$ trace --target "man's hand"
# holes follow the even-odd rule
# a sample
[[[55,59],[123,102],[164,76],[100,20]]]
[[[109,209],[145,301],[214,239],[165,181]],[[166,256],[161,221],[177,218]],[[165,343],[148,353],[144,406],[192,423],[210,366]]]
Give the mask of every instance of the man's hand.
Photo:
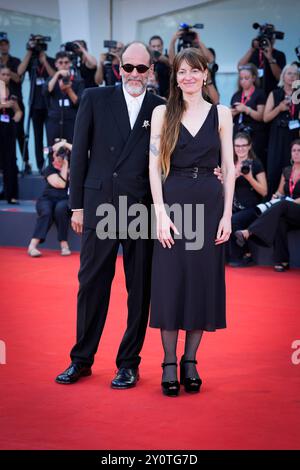
[[[44,51],[41,51],[39,55],[39,60],[41,64],[45,64],[46,60],[47,62],[47,57]]]
[[[217,176],[217,177],[221,182],[223,185],[224,180],[221,167],[220,166],[216,166],[218,167],[214,168],[214,175]]]
[[[272,53],[273,53],[273,49],[270,41],[266,39],[266,40],[268,43],[268,44],[263,50],[263,52],[265,56],[269,61],[273,60]]]
[[[83,228],[83,208],[82,210],[74,211],[73,212],[71,220],[71,225],[73,230],[78,234],[82,234]]]
[[[62,92],[66,92],[66,93],[72,88],[72,84],[70,83],[66,84],[65,85],[61,79],[59,82],[59,86]]]

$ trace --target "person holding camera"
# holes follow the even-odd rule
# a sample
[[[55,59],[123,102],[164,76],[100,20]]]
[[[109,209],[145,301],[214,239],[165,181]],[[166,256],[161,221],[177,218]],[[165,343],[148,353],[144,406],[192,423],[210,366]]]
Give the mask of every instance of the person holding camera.
[[[169,90],[169,86],[170,76],[171,70],[168,58],[163,54],[163,41],[161,37],[157,35],[155,35],[150,38],[149,43],[149,47],[152,51],[153,55],[154,71],[158,85],[158,93],[160,97],[168,98]]]
[[[206,47],[204,43],[200,40],[200,36],[196,31],[182,28],[175,32],[171,39],[169,47],[169,61],[172,65],[176,54],[175,49],[176,42],[181,40],[184,36],[184,35],[188,33],[191,39],[190,45],[187,47],[193,47],[200,50],[201,54],[204,56],[207,61],[208,65],[208,69],[207,80],[205,84],[205,88],[203,89],[204,95],[204,99],[215,105],[219,104],[220,98],[219,94],[213,82],[212,77],[212,72],[214,69],[213,64],[215,64],[215,57],[211,50]],[[184,43],[182,47],[185,47]],[[212,66],[209,65],[212,64]]]
[[[260,85],[268,96],[269,93],[276,88],[283,68],[286,64],[286,58],[284,53],[274,48],[276,33],[273,25],[264,25],[263,27],[260,27],[260,36],[253,39],[250,48],[238,63],[238,69],[246,64],[251,63],[255,65],[259,71]],[[266,34],[263,34],[265,30]]]
[[[40,47],[39,40],[42,41],[43,36],[36,35],[35,38],[30,40],[27,45],[27,53],[18,67],[18,73],[21,78],[27,71],[29,75],[31,87],[30,105],[30,118],[31,116],[34,131],[36,164],[40,172],[41,172],[44,165],[43,146],[43,132],[47,117],[48,114],[46,101],[43,92],[43,86],[47,79],[54,76],[55,72],[55,62],[53,58],[48,57],[45,51]]]
[[[96,71],[95,77],[95,81],[98,85],[102,85],[103,83],[107,86],[121,85],[122,81],[120,73],[120,58],[124,45],[122,42],[108,41],[112,47],[109,47],[109,53],[103,53],[100,55],[99,64]],[[103,44],[107,44],[106,40]]]
[[[291,165],[283,169],[279,186],[272,198],[272,205],[264,211],[260,217],[258,218],[244,230],[235,231],[235,236],[238,243],[242,248],[249,238],[253,239],[260,245],[274,248],[274,267],[275,271],[280,272],[286,271],[289,267],[289,259],[288,240],[287,235],[290,230],[300,229],[300,139],[295,139],[291,145]]]
[[[271,92],[267,100],[264,112],[264,123],[271,123],[268,149],[267,164],[267,168],[269,195],[272,195],[278,186],[282,169],[288,165],[290,160],[290,145],[293,140],[299,137],[300,121],[300,104],[294,103],[292,98],[293,92],[293,82],[299,79],[299,74],[297,66],[293,65],[287,65],[283,69],[277,89]]]
[[[81,96],[84,90],[84,84],[83,80],[75,79],[71,69],[72,64],[69,56],[67,52],[57,52],[56,57],[55,66],[57,70],[53,77],[46,82],[43,88],[47,101],[48,109],[48,115],[46,123],[48,146],[53,145],[56,137],[65,138],[68,142],[72,142],[76,115]]]
[[[36,203],[36,208],[38,216],[33,235],[27,250],[30,257],[40,257],[42,253],[38,249],[38,245],[44,242],[53,222],[55,222],[58,232],[58,240],[60,244],[62,256],[67,256],[71,254],[68,243],[68,232],[70,221],[70,212],[68,204],[69,170],[69,161],[72,148],[72,144],[62,140],[53,145],[53,159],[51,164],[44,170],[43,174],[47,183],[42,195],[38,199]]]
[[[78,55],[80,59],[80,64],[79,69],[81,78],[83,79],[85,88],[89,88],[98,86],[95,80],[95,76],[97,68],[97,62],[96,58],[89,53],[87,47],[87,43],[83,40],[76,40],[73,44],[78,47],[74,51],[76,55]]]
[[[266,175],[262,163],[256,156],[252,146],[252,141],[250,135],[244,132],[238,132],[234,138],[234,154],[236,181],[233,203],[232,228],[233,233],[249,225],[257,217],[255,208],[267,194],[267,184]],[[227,256],[229,265],[233,267],[240,267],[249,266],[253,261],[246,244],[242,248],[237,245],[235,237],[231,235],[227,249]]]
[[[263,121],[263,115],[266,99],[265,92],[258,87],[257,76],[257,68],[252,64],[247,64],[239,68],[238,91],[231,97],[231,106],[234,125],[233,134],[235,135],[239,132],[248,132],[251,136],[253,150],[256,155],[258,155],[264,166],[266,169],[266,158],[268,141],[264,122]]]
[[[0,65],[8,67],[10,70],[10,80],[9,84],[10,90],[11,95],[16,96],[18,100],[18,104],[22,112],[22,116],[16,127],[17,136],[20,152],[24,160],[24,169],[25,173],[30,174],[31,172],[31,167],[29,163],[29,159],[28,146],[25,140],[24,125],[25,107],[23,102],[22,87],[22,81],[18,73],[18,67],[21,62],[19,58],[9,55],[10,46],[10,42],[8,38],[6,33],[0,32]]]
[[[22,112],[18,104],[17,96],[11,94],[9,85],[11,78],[11,70],[6,66],[0,66],[0,81],[2,85],[0,107],[0,166],[2,167],[3,175],[4,196],[9,204],[18,204],[18,170],[16,160],[16,149],[17,123],[22,119]]]

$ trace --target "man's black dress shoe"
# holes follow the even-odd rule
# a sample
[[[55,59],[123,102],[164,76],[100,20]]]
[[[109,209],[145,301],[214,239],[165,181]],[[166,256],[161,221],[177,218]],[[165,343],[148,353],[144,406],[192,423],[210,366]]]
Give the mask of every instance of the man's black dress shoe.
[[[73,363],[71,363],[71,365],[63,372],[56,377],[55,381],[60,384],[72,384],[76,382],[82,377],[86,376],[90,376],[92,373],[91,367],[84,365],[77,364]]]
[[[134,387],[139,379],[139,371],[138,369],[128,368],[120,368],[117,373],[115,378],[113,379],[111,383],[111,387],[114,389],[126,389]]]

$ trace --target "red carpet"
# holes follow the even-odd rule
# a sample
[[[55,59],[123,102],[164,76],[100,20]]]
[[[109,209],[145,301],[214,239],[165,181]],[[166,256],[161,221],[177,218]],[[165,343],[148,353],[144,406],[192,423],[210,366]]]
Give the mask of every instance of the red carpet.
[[[296,270],[280,274],[269,268],[227,269],[228,298],[228,330],[205,334],[198,357],[203,386],[201,394],[190,396],[182,392],[180,397],[174,399],[162,396],[160,388],[162,354],[158,330],[149,329],[144,347],[140,382],[135,389],[124,391],[111,390],[109,386],[115,370],[114,359],[126,320],[126,300],[122,262],[119,258],[107,323],[93,370],[93,376],[71,386],[56,385],[53,378],[69,364],[68,354],[75,337],[77,274],[79,259],[77,253],[68,258],[62,258],[57,252],[45,251],[42,259],[29,259],[24,249],[1,248],[0,340],[6,343],[7,353],[6,364],[0,365],[1,394],[0,399],[0,449],[300,449],[300,365],[292,365],[292,342],[300,338],[300,272]],[[178,355],[182,353],[183,335],[180,340]]]

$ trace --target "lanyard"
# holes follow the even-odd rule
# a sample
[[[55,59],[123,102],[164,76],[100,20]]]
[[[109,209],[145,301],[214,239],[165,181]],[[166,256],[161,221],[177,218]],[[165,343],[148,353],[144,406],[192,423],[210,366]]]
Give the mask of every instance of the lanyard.
[[[249,96],[245,96],[245,92],[243,90],[242,94],[241,99],[242,104],[246,104],[250,100],[252,96],[255,91],[255,86],[251,87],[250,91],[248,95]]]
[[[295,112],[295,104],[291,102],[289,106],[289,112],[292,120],[293,118],[294,120]]]
[[[291,173],[291,175],[289,179],[289,187],[290,197],[293,197],[293,193],[296,185],[300,179],[300,174],[298,174],[298,177],[294,179],[293,177],[294,169],[293,169]]]
[[[255,91],[255,86],[252,86],[248,95],[249,96],[245,96],[245,92],[244,91],[242,92],[241,101],[242,104],[245,104],[250,101],[250,100],[252,96]],[[242,113],[240,113],[239,116],[238,124],[242,124],[244,116],[244,114]]]
[[[120,81],[121,77],[120,73],[115,69],[114,65],[112,65],[112,70],[114,74],[118,81]]]
[[[43,63],[42,67],[39,66],[37,69],[38,75],[40,77],[42,77],[45,67]]]

